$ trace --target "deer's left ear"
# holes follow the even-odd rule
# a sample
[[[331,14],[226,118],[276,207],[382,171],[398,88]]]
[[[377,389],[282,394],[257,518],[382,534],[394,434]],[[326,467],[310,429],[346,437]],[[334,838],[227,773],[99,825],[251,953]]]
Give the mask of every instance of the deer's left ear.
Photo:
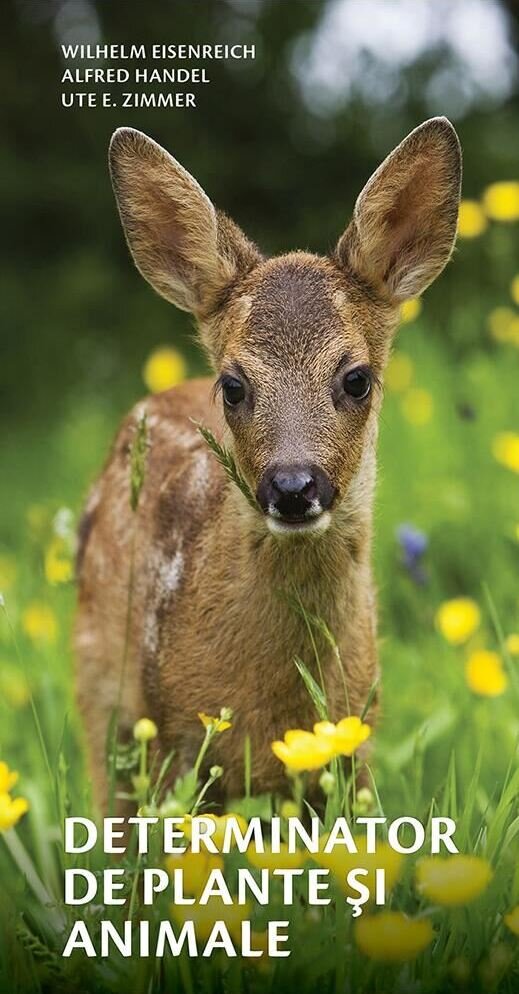
[[[461,181],[461,150],[455,130],[446,118],[439,117],[427,121],[413,131],[384,161],[370,179],[357,199],[352,221],[338,243],[336,257],[341,265],[355,272],[370,284],[390,295],[396,302],[420,294],[440,273],[450,257],[455,241]]]

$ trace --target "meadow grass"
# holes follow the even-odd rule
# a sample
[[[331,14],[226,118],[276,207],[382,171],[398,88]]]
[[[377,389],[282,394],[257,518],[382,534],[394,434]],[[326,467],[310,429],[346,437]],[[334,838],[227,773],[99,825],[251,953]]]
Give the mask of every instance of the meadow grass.
[[[77,511],[88,481],[99,466],[115,426],[115,413],[92,400],[75,407],[67,420],[49,431],[33,426],[8,439],[3,458],[2,565],[7,612],[0,619],[0,757],[21,774],[16,790],[29,800],[30,809],[12,834],[0,840],[3,900],[0,904],[0,989],[14,993],[47,991],[154,992],[170,990],[263,992],[286,989],[360,992],[490,990],[509,992],[517,990],[519,941],[502,919],[519,901],[518,659],[507,648],[506,638],[519,629],[517,476],[497,463],[491,451],[496,433],[517,429],[516,392],[517,351],[511,347],[477,346],[460,362],[451,357],[437,328],[425,319],[401,332],[397,352],[411,356],[413,371],[409,386],[386,391],[381,427],[374,555],[379,594],[383,710],[368,771],[371,796],[360,806],[350,781],[340,775],[326,817],[339,810],[352,814],[383,811],[388,818],[411,814],[426,823],[436,812],[458,821],[457,844],[462,852],[477,854],[490,864],[493,876],[476,901],[454,908],[438,907],[419,893],[414,883],[415,859],[405,859],[401,878],[391,893],[388,908],[431,921],[435,938],[415,960],[383,965],[362,954],[355,937],[355,924],[339,890],[332,905],[316,911],[299,902],[290,910],[293,956],[258,967],[231,960],[127,960],[115,955],[109,960],[63,959],[56,931],[62,919],[69,929],[77,913],[62,904],[62,868],[73,863],[99,870],[109,861],[97,850],[80,858],[63,855],[60,826],[66,813],[91,814],[90,782],[84,765],[82,736],[74,703],[70,635],[74,604],[73,584],[49,585],[43,569],[55,511],[64,504]],[[438,630],[435,616],[441,603],[462,595],[478,603],[482,622],[464,645],[451,645]],[[466,683],[465,660],[479,648],[497,651],[508,676],[506,690],[494,697],[474,693]],[[404,523],[413,524],[429,541],[418,575],[404,565],[396,531]],[[49,609],[46,635],[28,632],[26,608],[35,603]],[[173,799],[190,810],[201,792],[195,777],[187,776]],[[248,789],[239,809],[245,814],[269,812],[270,800],[251,796]],[[298,663],[311,693],[318,678],[309,641],[308,657]],[[161,804],[159,771],[154,769],[148,803]],[[93,928],[105,912],[96,905],[84,913]],[[135,895],[135,857],[123,861],[130,871],[128,885]],[[138,759],[138,749],[118,758],[130,768]],[[270,906],[270,918],[285,918],[287,909]],[[167,901],[157,904],[156,915],[169,916]],[[114,909],[113,921],[122,921],[127,911]],[[325,712],[317,693],[316,721]],[[293,802],[301,803],[301,781]],[[45,892],[56,905],[45,908]]]

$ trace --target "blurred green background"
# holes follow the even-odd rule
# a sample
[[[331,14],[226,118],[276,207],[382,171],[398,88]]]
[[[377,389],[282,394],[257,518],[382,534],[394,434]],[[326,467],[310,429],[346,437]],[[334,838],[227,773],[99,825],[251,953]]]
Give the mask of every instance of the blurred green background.
[[[472,699],[463,677],[464,655],[445,643],[435,630],[434,616],[442,600],[465,595],[477,600],[484,615],[476,647],[495,648],[496,640],[482,586],[488,583],[506,635],[518,631],[517,475],[494,459],[495,435],[517,431],[518,309],[510,288],[519,268],[517,209],[500,221],[482,214],[478,202],[492,183],[518,180],[518,8],[514,2],[405,0],[238,0],[137,2],[133,0],[9,0],[2,19],[0,191],[2,214],[0,411],[2,431],[0,547],[3,586],[39,693],[47,700],[47,732],[56,746],[72,690],[69,635],[74,596],[73,585],[49,585],[45,565],[60,506],[78,512],[86,488],[101,464],[119,418],[144,391],[143,364],[157,346],[172,345],[186,357],[188,374],[204,368],[189,318],[154,295],[130,262],[117,216],[106,165],[108,140],[117,125],[135,125],[163,143],[198,179],[217,205],[227,211],[267,253],[296,247],[331,250],[348,219],[357,193],[378,163],[405,134],[429,115],[447,114],[457,127],[465,154],[464,197],[476,203],[476,223],[459,242],[453,262],[424,298],[421,314],[402,326],[383,414],[375,549],[384,665],[385,715],[380,734],[389,744],[403,742],[433,713],[442,715],[453,736]],[[257,45],[256,61],[208,63],[211,85],[198,86],[196,110],[63,109],[60,102],[61,42],[124,43],[235,41]],[[0,746],[23,758],[25,747],[18,737],[13,652],[8,633],[2,629],[4,721]],[[499,736],[510,746],[518,730],[513,703],[505,693],[495,700],[475,699],[474,713],[497,727],[491,763],[499,770]],[[58,619],[59,635],[46,640],[30,635],[24,613],[32,602],[49,606]],[[428,546],[415,569],[396,533],[403,523],[420,530]],[[453,739],[446,737],[429,777],[439,776]],[[452,699],[461,704],[453,717]],[[467,769],[473,759],[467,743]]]

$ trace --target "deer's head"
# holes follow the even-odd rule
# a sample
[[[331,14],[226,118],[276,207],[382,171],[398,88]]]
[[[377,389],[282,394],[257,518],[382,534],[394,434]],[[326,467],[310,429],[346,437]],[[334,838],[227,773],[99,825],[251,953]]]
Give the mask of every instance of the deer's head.
[[[377,169],[358,197],[352,219],[329,258],[299,251],[267,260],[228,217],[217,211],[193,177],[161,147],[140,132],[123,128],[114,133],[110,149],[112,179],[124,229],[137,268],[159,293],[180,308],[192,312],[217,375],[217,383],[238,466],[256,494],[270,531],[285,533],[325,530],[336,510],[361,496],[363,481],[371,474],[384,369],[402,300],[421,293],[443,270],[454,245],[460,189],[461,159],[457,133],[444,117],[427,121],[410,134]]]

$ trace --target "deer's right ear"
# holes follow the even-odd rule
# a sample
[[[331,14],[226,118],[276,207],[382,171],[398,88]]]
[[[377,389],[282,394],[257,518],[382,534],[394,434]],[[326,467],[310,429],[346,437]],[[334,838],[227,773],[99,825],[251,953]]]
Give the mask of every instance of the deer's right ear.
[[[120,128],[114,133],[110,145],[109,157],[111,178],[125,235],[137,268],[158,293],[180,308],[202,317],[213,310],[226,287],[250,270],[261,258],[260,253],[228,218],[219,214],[196,180],[162,147],[142,133],[131,128]]]

